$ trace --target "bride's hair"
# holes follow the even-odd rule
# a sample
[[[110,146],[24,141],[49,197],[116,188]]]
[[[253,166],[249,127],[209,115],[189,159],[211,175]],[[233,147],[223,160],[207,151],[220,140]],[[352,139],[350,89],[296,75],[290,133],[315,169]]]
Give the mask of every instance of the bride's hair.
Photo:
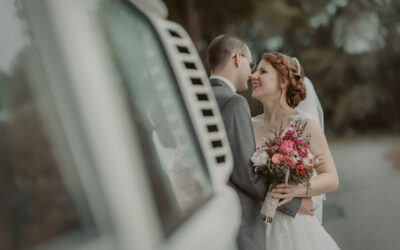
[[[281,81],[287,80],[289,84],[288,84],[286,96],[286,101],[289,106],[293,108],[297,106],[301,101],[305,99],[306,95],[306,91],[304,83],[304,77],[305,75],[304,70],[297,59],[290,57],[278,52],[272,53],[263,53],[262,59],[267,61],[277,70],[279,79]]]

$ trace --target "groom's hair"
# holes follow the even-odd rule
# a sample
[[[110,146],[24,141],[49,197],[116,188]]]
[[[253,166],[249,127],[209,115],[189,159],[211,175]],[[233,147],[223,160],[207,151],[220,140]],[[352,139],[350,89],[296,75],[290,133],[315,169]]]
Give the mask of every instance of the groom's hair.
[[[208,47],[207,52],[208,62],[211,69],[213,71],[217,70],[224,67],[234,54],[238,52],[245,53],[246,44],[238,38],[231,35],[226,34],[222,34],[217,37],[212,41]]]

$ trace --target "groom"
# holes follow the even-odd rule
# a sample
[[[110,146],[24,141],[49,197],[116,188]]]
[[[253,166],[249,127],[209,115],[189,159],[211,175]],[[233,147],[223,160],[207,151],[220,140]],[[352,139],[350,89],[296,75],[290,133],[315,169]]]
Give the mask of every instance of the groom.
[[[210,44],[207,51],[209,64],[211,69],[211,74],[210,81],[220,109],[226,130],[233,156],[234,162],[233,170],[230,178],[228,184],[238,193],[242,209],[242,220],[237,241],[239,250],[266,250],[265,225],[263,221],[257,217],[267,192],[268,187],[263,180],[254,173],[250,159],[256,148],[254,138],[250,112],[247,100],[242,96],[235,93],[241,91],[247,90],[248,86],[247,83],[251,74],[251,69],[254,63],[250,51],[246,44],[237,38],[229,35],[220,35],[213,40]],[[290,216],[294,217],[300,208],[305,213],[312,214],[312,203],[311,199],[302,201],[299,197],[278,208],[278,210]]]

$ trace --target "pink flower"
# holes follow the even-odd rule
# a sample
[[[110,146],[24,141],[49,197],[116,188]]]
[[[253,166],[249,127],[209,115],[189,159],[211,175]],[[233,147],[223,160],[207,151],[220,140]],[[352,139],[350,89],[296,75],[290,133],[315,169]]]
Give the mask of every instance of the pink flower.
[[[274,154],[272,158],[272,162],[275,164],[278,164],[282,161],[283,155],[278,153],[276,154]]]
[[[285,162],[283,163],[287,166],[289,166],[293,168],[296,166],[296,159],[294,157],[286,155],[284,155],[281,160]]]
[[[299,163],[298,162],[297,158],[295,155],[291,157],[291,161],[295,164]],[[297,153],[297,151],[294,152]]]
[[[284,154],[288,154],[294,152],[296,149],[296,145],[293,141],[289,140],[286,140],[281,143],[283,144],[281,144],[279,149],[280,153]]]

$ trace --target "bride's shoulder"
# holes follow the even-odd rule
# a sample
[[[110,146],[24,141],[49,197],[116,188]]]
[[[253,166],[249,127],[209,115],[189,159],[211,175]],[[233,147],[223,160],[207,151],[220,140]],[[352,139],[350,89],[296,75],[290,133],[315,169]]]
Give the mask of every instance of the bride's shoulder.
[[[319,122],[315,119],[313,115],[309,113],[303,111],[297,110],[297,114],[293,115],[292,117],[292,121],[294,122],[299,120],[303,123],[307,123],[306,128],[306,132],[309,132],[313,134],[316,133],[321,134],[319,133],[323,133],[323,131],[321,127]]]
[[[305,134],[310,134],[313,139],[314,143],[316,142],[314,141],[320,141],[324,140],[325,136],[323,129],[321,127],[319,122],[317,121],[312,117],[309,118],[305,120],[306,124],[305,130]]]

